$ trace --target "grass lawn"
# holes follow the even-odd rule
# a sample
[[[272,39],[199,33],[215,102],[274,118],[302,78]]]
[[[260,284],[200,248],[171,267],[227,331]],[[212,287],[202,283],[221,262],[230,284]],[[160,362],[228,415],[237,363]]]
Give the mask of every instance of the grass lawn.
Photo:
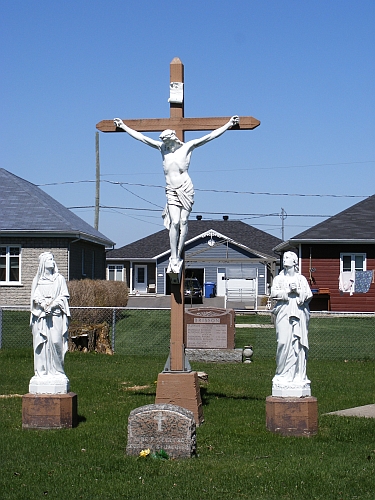
[[[326,416],[327,412],[374,402],[374,362],[313,360],[308,363],[308,374],[312,381],[312,393],[318,398],[319,414],[319,434],[312,438],[285,438],[268,432],[265,427],[265,399],[271,392],[271,381],[275,367],[274,360],[260,359],[249,365],[193,363],[193,369],[207,371],[210,383],[202,391],[205,422],[197,431],[198,457],[194,459],[161,461],[126,456],[127,419],[131,409],[154,402],[157,374],[164,368],[165,356],[132,356],[68,353],[66,357],[66,371],[71,383],[71,389],[78,394],[79,425],[75,429],[42,431],[22,430],[21,397],[14,396],[27,393],[33,365],[31,349],[0,350],[0,394],[16,397],[0,398],[0,499],[34,499],[45,497],[53,499],[176,499],[193,500],[238,498],[269,499],[374,499],[375,447],[375,419]],[[147,386],[135,391],[134,386]]]

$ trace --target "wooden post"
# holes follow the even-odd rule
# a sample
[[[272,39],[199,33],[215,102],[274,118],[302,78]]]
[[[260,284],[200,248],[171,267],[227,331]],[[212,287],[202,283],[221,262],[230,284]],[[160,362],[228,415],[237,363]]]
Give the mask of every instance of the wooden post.
[[[100,169],[99,146],[99,132],[96,132],[96,139],[95,143],[96,155],[96,183],[95,206],[95,214],[94,227],[97,231],[99,227],[99,206],[100,200],[99,202],[100,194]]]
[[[170,64],[170,83],[177,82],[184,83],[184,66],[179,58],[175,57]],[[181,103],[170,103],[170,118],[184,118],[184,98]],[[178,138],[182,141],[184,141],[184,133],[183,129],[176,129],[176,134]]]
[[[171,328],[170,351],[170,371],[184,371],[185,362],[184,355],[183,333],[184,331],[184,269],[183,269],[180,284],[171,284]]]
[[[184,322],[184,282],[185,264],[184,262],[182,272],[181,279],[179,284],[171,284],[171,328],[170,351],[170,371],[184,371],[185,360],[183,340]],[[184,83],[184,66],[179,58],[174,58],[170,65],[170,83],[175,82]],[[170,102],[170,118],[184,118],[184,98],[181,103],[174,103]],[[175,130],[177,137],[184,142],[184,132],[181,127]]]

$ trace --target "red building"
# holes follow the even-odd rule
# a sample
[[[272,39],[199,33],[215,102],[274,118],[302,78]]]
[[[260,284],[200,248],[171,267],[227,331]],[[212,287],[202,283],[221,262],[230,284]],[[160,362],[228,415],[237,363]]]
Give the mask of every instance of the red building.
[[[374,282],[375,258],[375,194],[338,214],[282,243],[276,247],[275,251],[282,253],[288,250],[295,250],[299,256],[300,271],[308,280],[314,295],[311,304],[311,310],[323,310],[361,312],[375,312],[375,286]],[[349,277],[354,280],[350,289],[345,280]],[[349,291],[341,292],[339,286],[341,276],[341,287]]]

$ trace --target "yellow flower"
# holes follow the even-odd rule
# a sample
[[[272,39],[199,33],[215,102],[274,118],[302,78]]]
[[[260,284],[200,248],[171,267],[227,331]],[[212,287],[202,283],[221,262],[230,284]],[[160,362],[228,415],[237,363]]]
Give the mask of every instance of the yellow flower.
[[[144,457],[144,458],[148,456],[150,453],[150,449],[144,449],[146,450],[141,450],[140,454],[139,455],[140,457]]]

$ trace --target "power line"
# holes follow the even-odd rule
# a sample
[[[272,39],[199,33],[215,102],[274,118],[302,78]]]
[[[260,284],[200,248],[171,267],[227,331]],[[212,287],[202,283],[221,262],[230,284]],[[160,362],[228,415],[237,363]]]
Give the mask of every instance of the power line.
[[[326,194],[313,194],[291,193],[281,193],[259,192],[248,191],[228,190],[204,189],[194,187],[195,191],[204,192],[210,192],[223,194],[237,194],[254,195],[277,196],[300,197],[314,197],[323,198],[327,197],[336,198],[367,198],[369,195],[348,195]],[[148,184],[111,181],[105,179],[101,179],[101,182],[105,182],[111,184],[118,185],[126,190],[128,189],[123,186],[135,186],[151,188],[165,189],[165,186]],[[81,181],[67,181],[42,184],[37,184],[38,187],[58,185],[68,184],[89,183],[96,182],[93,180],[85,180]],[[128,191],[132,194],[153,205],[153,203],[141,197],[130,191]]]
[[[225,212],[226,215],[241,217],[280,217],[280,213],[247,213]],[[157,212],[161,211],[156,209],[142,208],[130,207],[112,206],[100,205],[100,209],[119,210],[129,210],[140,211]],[[309,214],[289,214],[288,212],[288,217],[302,217],[327,218],[333,215]],[[193,210],[192,214],[211,215],[223,215],[223,212],[210,212],[204,211],[194,212]],[[93,205],[88,205],[84,206],[72,206],[67,208],[72,210],[77,209],[86,209],[96,207]]]
[[[322,167],[329,166],[350,165],[371,163],[375,163],[375,160],[369,160],[365,161],[342,162],[334,163],[327,163],[313,164],[297,165],[281,166],[265,167],[261,167],[235,168],[225,169],[205,170],[195,170],[195,172],[204,173],[211,173],[232,171],[242,171],[265,170],[287,169],[292,168],[301,168]],[[152,175],[156,172],[143,172],[141,173],[137,173],[137,175]],[[114,176],[119,174],[104,174],[106,176]],[[128,174],[121,174],[119,175],[134,175],[134,173]]]

